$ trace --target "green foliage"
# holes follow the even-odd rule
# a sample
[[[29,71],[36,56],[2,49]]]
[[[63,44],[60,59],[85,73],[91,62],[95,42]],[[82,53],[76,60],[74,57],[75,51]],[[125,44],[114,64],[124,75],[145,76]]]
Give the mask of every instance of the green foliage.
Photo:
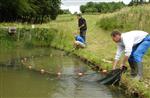
[[[21,32],[20,37],[21,41],[22,41],[26,44],[30,46],[32,45],[35,46],[50,46],[50,45],[54,38],[56,32],[57,34],[57,30],[52,28],[48,29],[43,29],[45,28],[41,29],[38,28],[34,29],[28,29],[22,28],[24,29],[20,29],[17,31]]]
[[[59,14],[71,14],[71,12],[67,9],[62,9],[64,10],[60,9]]]
[[[145,0],[131,0],[131,1],[128,5],[130,6],[137,5],[150,3],[150,0],[149,1]]]
[[[60,2],[61,4],[60,0],[12,0],[14,1],[10,0],[0,0],[0,22],[12,22],[16,21],[27,22],[38,23],[42,23],[46,21],[48,20],[46,19],[50,19],[55,20],[58,14],[58,12],[60,8]]]
[[[115,18],[116,17],[113,17],[110,19],[108,21],[106,16],[105,19],[104,17],[102,21],[101,19],[99,26],[104,29],[106,30],[115,29],[113,28],[118,28],[120,26],[116,24],[118,23],[117,22]]]
[[[72,49],[72,41],[68,41],[71,40],[70,37],[66,37],[69,35],[66,33],[61,32],[63,31],[58,31],[57,29],[53,28],[37,28],[33,29],[27,28],[18,28],[16,33],[15,36],[11,36],[9,35],[7,30],[5,29],[0,29],[0,42],[1,42],[0,46],[2,47],[2,46],[6,48],[12,47],[16,47],[14,46],[19,45],[19,47],[25,46],[28,47],[32,47],[36,46],[43,47],[56,46],[62,49],[66,48],[67,49]],[[22,44],[19,44],[20,43]]]
[[[51,0],[51,9],[50,14],[51,12],[50,18],[53,20],[55,20],[58,14],[60,7],[60,2],[61,4],[60,0]]]
[[[122,2],[118,2],[118,3],[113,2],[107,3],[103,2],[97,3],[91,2],[89,2],[85,5],[81,5],[80,8],[81,12],[84,13],[94,13],[92,12],[98,13],[96,12],[101,13],[113,12],[124,7],[126,5]]]
[[[148,31],[150,31],[149,24],[150,26],[149,16],[150,18],[150,8],[142,6],[138,6],[140,7],[132,7],[128,9],[120,11],[119,13],[116,13],[112,15],[106,16],[102,18],[101,18],[99,22],[97,22],[97,24],[99,27],[104,29],[105,30],[111,30],[118,29],[127,31],[128,30],[138,29]]]
[[[14,46],[15,39],[14,36],[11,36],[9,35],[7,30],[3,29],[1,29],[0,32],[0,46],[3,47],[10,48]]]
[[[57,30],[52,28],[48,29],[43,29],[45,28],[41,29],[37,28],[36,29],[32,29],[20,28],[22,29],[17,29],[17,33],[13,36],[11,36],[9,35],[7,30],[0,30],[0,42],[1,42],[0,46],[6,46],[7,49],[7,45],[9,47],[14,46],[18,43],[22,43],[22,47],[24,45],[30,46],[28,47],[35,46],[50,46],[52,41],[53,41],[54,38],[56,33],[58,32]]]

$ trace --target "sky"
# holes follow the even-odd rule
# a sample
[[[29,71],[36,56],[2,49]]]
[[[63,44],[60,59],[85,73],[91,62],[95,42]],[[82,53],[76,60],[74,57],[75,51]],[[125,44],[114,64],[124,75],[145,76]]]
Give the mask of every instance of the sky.
[[[117,2],[122,1],[126,4],[127,4],[132,0],[62,0],[61,9],[69,9],[71,13],[77,12],[80,13],[80,5],[82,5],[86,4],[86,3],[91,1],[94,2],[113,2],[111,1]]]

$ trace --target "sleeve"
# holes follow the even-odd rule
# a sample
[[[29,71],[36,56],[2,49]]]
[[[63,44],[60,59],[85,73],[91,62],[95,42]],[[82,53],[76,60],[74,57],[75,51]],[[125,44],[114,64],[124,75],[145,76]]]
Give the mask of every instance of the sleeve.
[[[84,18],[83,22],[84,20],[84,24],[86,24],[86,20]]]
[[[115,56],[115,60],[119,60],[123,51],[124,51],[124,47],[120,45],[117,46],[117,51]]]
[[[84,23],[85,25],[85,23],[84,19],[79,19],[78,23],[78,27],[82,26]]]

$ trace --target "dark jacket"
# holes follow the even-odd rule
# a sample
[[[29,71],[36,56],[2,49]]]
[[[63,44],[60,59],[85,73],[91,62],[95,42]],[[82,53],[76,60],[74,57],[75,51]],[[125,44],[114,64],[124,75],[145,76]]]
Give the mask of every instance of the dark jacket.
[[[78,27],[79,27],[84,24],[84,25],[81,29],[80,27],[80,31],[84,31],[87,30],[87,26],[86,21],[85,19],[81,17],[78,21]]]

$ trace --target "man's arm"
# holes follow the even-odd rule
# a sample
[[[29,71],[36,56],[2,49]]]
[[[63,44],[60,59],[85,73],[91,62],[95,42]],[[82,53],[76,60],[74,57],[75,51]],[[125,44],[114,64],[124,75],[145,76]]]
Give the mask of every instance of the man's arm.
[[[82,24],[79,28],[79,29],[85,26],[85,24]]]
[[[115,60],[113,64],[113,69],[115,69],[119,61],[120,60]]]
[[[122,63],[120,67],[122,68],[122,66],[126,66],[126,62],[128,61],[129,56],[124,56]]]
[[[115,57],[115,59],[113,65],[113,69],[115,69],[119,61],[121,55],[124,50],[124,48],[120,45],[118,43],[117,51]]]
[[[79,29],[85,26],[86,22],[86,21],[87,20],[83,19],[81,21],[82,24],[79,28]]]
[[[129,57],[128,56],[124,56],[122,63],[120,67],[122,68],[122,66],[126,66],[126,62],[127,62]],[[115,60],[113,64],[113,69],[115,69],[119,61],[120,60]]]

